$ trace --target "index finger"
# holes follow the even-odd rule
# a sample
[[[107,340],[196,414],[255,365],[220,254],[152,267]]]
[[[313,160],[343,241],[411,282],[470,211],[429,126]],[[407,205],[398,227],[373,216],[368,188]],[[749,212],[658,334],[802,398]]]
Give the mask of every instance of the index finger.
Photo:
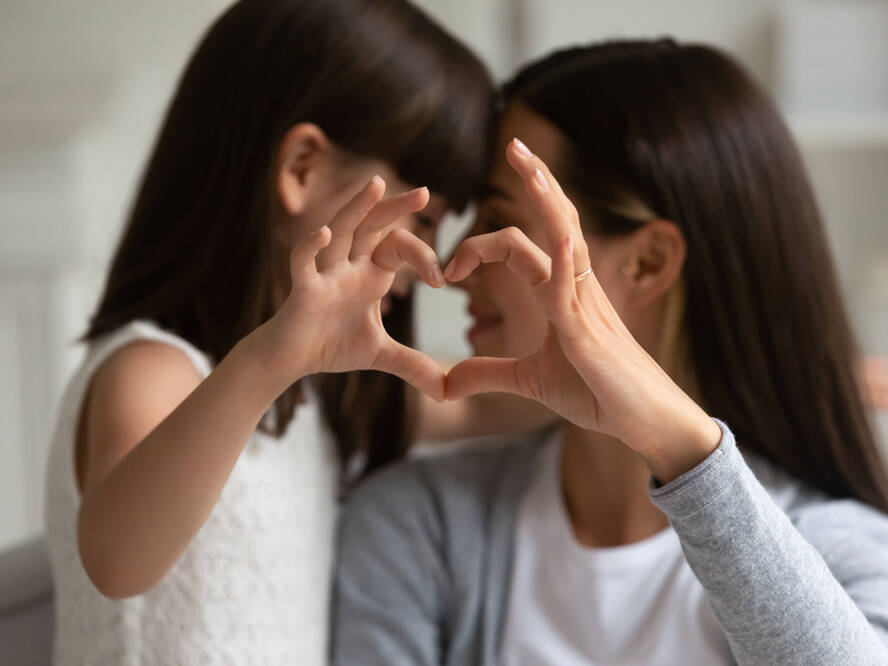
[[[390,227],[397,223],[399,219],[424,209],[429,200],[429,191],[425,186],[393,196],[378,202],[367,214],[354,233],[354,237],[349,256],[353,258],[372,253]]]
[[[565,236],[574,238],[574,264],[581,272],[590,265],[588,250],[583,234],[578,213],[575,206],[566,195],[546,164],[520,141],[516,138],[511,141],[506,149],[506,156],[509,163],[522,179],[529,197],[546,224],[547,234],[550,245],[554,249]]]
[[[356,228],[381,199],[385,191],[386,184],[378,175],[374,175],[366,185],[341,209],[337,213],[328,225],[331,232],[331,239],[327,247],[322,250],[317,258],[318,268],[322,270],[335,263],[347,259],[352,243],[352,237]]]

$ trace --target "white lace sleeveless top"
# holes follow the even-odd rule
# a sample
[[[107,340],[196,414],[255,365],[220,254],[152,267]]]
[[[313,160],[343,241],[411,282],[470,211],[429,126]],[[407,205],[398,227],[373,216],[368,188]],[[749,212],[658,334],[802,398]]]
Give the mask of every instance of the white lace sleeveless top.
[[[210,516],[174,568],[154,589],[140,596],[113,602],[97,592],[85,573],[78,553],[76,526],[80,497],[76,482],[74,458],[75,435],[84,394],[97,367],[115,351],[134,341],[159,341],[182,350],[204,378],[212,368],[208,358],[189,343],[145,321],[135,321],[94,342],[63,396],[47,468],[46,529],[55,582],[56,610],[55,664],[60,665],[133,665],[292,664],[319,665],[326,663],[329,585],[336,504],[337,469],[331,438],[323,425],[316,397],[307,389],[307,402],[299,406],[286,434],[279,440],[254,431]]]

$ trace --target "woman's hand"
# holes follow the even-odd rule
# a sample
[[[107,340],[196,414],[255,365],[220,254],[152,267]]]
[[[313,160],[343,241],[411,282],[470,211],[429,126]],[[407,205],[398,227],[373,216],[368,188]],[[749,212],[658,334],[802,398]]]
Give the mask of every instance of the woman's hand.
[[[578,426],[619,438],[642,455],[660,481],[665,483],[695,466],[717,447],[721,436],[720,428],[674,382],[634,339],[612,306],[594,274],[577,281],[591,264],[577,212],[543,162],[516,140],[507,149],[507,160],[522,178],[532,203],[545,221],[552,254],[551,259],[518,230],[513,228],[467,239],[456,252],[445,274],[450,281],[462,280],[481,262],[504,261],[517,276],[530,284],[551,324],[547,337],[539,351],[520,359],[471,358],[452,368],[447,379],[447,398],[454,399],[485,391],[509,392],[536,399]]]
[[[281,369],[286,376],[283,380],[285,386],[304,375],[315,373],[373,369],[396,375],[437,400],[443,400],[445,374],[438,364],[425,355],[392,339],[383,328],[379,302],[390,288],[398,269],[407,263],[432,287],[442,287],[444,282],[435,252],[417,237],[403,229],[390,229],[399,219],[423,209],[429,200],[428,189],[420,188],[382,200],[386,185],[380,177],[374,177],[332,220],[299,243],[291,252],[291,293],[275,316],[259,329],[266,367]]]

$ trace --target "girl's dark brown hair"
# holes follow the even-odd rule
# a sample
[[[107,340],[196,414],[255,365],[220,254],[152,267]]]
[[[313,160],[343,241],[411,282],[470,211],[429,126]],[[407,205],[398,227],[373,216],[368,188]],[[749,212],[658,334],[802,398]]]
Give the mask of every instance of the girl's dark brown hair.
[[[407,1],[397,0],[244,0],[233,5],[209,29],[188,64],[169,107],[112,264],[101,301],[84,337],[90,341],[132,320],[146,318],[190,341],[217,362],[242,338],[274,314],[275,251],[271,227],[275,157],[284,134],[299,121],[316,123],[336,145],[354,154],[385,160],[406,183],[426,185],[460,210],[475,193],[486,169],[489,130],[493,115],[493,89],[487,70],[468,50]],[[325,415],[336,436],[342,460],[363,449],[368,470],[401,455],[410,443],[412,422],[408,388],[396,378],[371,372],[321,376],[318,383]],[[294,385],[277,400],[264,427],[278,436],[285,431],[301,398],[300,386]],[[410,345],[412,321],[409,299],[397,300],[384,322],[392,336]]]
[[[683,276],[686,304],[683,324],[688,354],[703,407],[730,425],[741,446],[772,461],[794,476],[834,496],[854,498],[888,511],[888,480],[855,378],[858,353],[842,301],[822,221],[801,158],[787,129],[766,93],[729,56],[704,45],[680,45],[670,40],[614,42],[560,51],[524,68],[504,89],[505,103],[519,101],[557,126],[569,144],[556,171],[577,203],[589,231],[602,236],[631,233],[652,218],[669,219],[681,229],[688,247]]]

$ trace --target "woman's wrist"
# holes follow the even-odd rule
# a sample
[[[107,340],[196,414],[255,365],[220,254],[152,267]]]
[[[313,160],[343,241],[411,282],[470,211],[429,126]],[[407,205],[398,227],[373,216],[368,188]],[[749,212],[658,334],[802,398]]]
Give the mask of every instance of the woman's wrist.
[[[702,410],[697,407],[698,412],[679,422],[669,419],[662,422],[663,438],[657,447],[643,456],[654,478],[662,484],[667,484],[700,464],[716,450],[721,442],[722,432],[718,424]]]

